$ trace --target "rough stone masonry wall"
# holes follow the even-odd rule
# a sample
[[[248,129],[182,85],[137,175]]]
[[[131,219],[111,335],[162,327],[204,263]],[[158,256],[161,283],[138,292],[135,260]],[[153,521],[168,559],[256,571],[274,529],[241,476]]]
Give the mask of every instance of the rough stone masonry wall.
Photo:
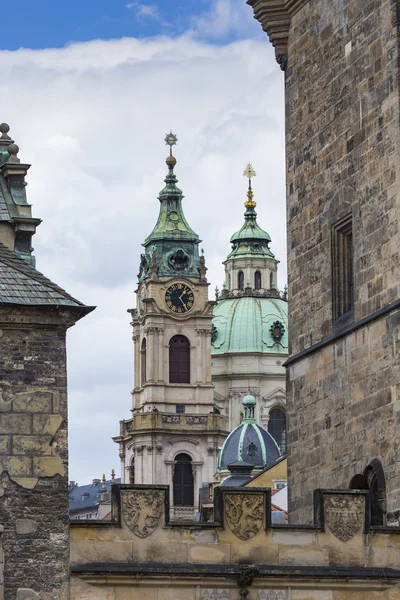
[[[0,309],[0,523],[4,528],[2,539],[4,558],[4,599],[9,600],[21,600],[28,599],[54,600],[68,597],[69,559],[67,453],[67,410],[65,330],[40,328],[33,326],[25,326],[14,328],[2,323],[2,312]]]
[[[355,287],[354,321],[363,318],[399,299],[399,198],[400,166],[398,40],[399,6],[395,0],[311,0],[292,18],[286,75],[286,117],[289,302],[291,349],[292,356],[332,334],[331,227],[350,212],[353,220]],[[289,464],[290,512],[294,522],[310,520],[312,489],[319,486],[348,487],[351,476],[363,470],[371,459],[376,458],[382,462],[387,480],[389,511],[400,509],[398,469],[400,457],[398,450],[399,394],[399,316],[386,316],[338,343],[288,367]]]

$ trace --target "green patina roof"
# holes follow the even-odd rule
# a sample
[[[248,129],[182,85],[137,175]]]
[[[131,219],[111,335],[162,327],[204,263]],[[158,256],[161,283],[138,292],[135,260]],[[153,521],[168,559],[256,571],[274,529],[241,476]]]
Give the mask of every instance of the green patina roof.
[[[245,213],[245,221],[240,230],[236,232],[231,236],[230,241],[233,245],[232,250],[228,256],[228,259],[233,258],[240,258],[265,257],[274,258],[274,254],[270,251],[268,246],[271,241],[269,234],[258,226],[257,221],[257,213],[252,206],[247,206]]]
[[[214,309],[213,325],[217,328],[212,346],[212,356],[228,353],[257,353],[288,354],[288,304],[283,300],[273,298],[241,297],[240,298],[219,300]],[[271,333],[271,328],[278,320],[283,326],[285,331],[280,341],[275,341]]]
[[[141,257],[141,263],[138,277],[140,281],[150,276],[153,264],[158,276],[174,276],[179,275],[189,277],[200,277],[200,260],[198,248],[200,241],[199,237],[191,228],[185,218],[182,206],[183,192],[176,186],[177,180],[174,170],[176,160],[171,154],[166,161],[169,170],[165,180],[165,186],[159,195],[160,209],[157,222],[152,232],[145,240],[143,245],[146,251]]]
[[[158,197],[160,204],[160,210],[157,222],[152,232],[146,239],[144,243],[145,247],[159,240],[193,241],[199,243],[199,237],[191,228],[187,222],[182,209],[182,200],[184,196],[182,192],[176,185],[177,179],[173,169],[176,163],[175,159],[171,161],[172,157],[167,157],[167,162],[169,170],[165,180],[166,185],[160,193]]]

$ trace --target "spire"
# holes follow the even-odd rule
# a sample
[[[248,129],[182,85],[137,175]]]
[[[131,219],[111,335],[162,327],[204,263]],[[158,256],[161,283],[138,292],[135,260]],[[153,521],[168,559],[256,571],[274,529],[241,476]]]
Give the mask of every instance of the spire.
[[[268,246],[271,240],[269,234],[258,226],[257,221],[257,214],[255,210],[256,204],[252,187],[252,179],[257,175],[250,161],[244,170],[243,174],[248,180],[247,200],[244,204],[246,210],[244,214],[245,221],[241,229],[233,234],[230,240],[233,246],[232,250],[227,259],[241,256],[256,255],[262,257],[275,258]]]
[[[22,163],[18,156],[19,147],[9,135],[10,128],[7,123],[0,123],[0,130],[0,241],[33,266],[35,266],[35,259],[32,253],[32,237],[42,220],[32,217],[31,208],[26,196],[26,183],[25,178],[30,167],[29,164]],[[12,235],[10,235],[10,223],[12,227]]]
[[[177,144],[178,137],[170,131],[165,137],[165,143],[171,148],[166,161],[168,172],[164,181],[166,185],[161,191],[158,198],[160,202],[160,210],[157,222],[152,232],[145,240],[144,245],[146,252],[142,255],[138,281],[148,278],[154,279],[164,275],[169,277],[179,275],[198,278],[202,281],[206,281],[206,268],[203,256],[200,260],[198,246],[200,242],[199,237],[191,228],[186,220],[182,206],[183,195],[182,190],[177,187],[177,178],[174,171],[177,161],[172,152],[172,147]]]

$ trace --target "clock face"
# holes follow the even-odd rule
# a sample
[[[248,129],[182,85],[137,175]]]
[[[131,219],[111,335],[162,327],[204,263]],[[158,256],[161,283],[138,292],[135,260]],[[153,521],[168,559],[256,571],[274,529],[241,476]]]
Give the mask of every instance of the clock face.
[[[175,283],[168,288],[165,294],[165,301],[169,309],[173,312],[177,314],[182,314],[187,312],[191,310],[193,306],[194,302],[194,296],[193,292],[190,287],[185,284],[181,283]]]

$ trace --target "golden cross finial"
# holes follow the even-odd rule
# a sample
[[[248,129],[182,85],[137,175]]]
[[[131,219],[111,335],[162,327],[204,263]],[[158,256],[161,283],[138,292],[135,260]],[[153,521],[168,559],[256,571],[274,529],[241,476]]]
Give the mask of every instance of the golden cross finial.
[[[245,203],[246,210],[251,208],[253,209],[256,207],[256,203],[253,199],[253,193],[251,185],[251,182],[252,178],[256,176],[256,173],[253,166],[249,161],[243,173],[244,176],[248,178],[249,182],[249,185],[247,193],[247,200]]]

